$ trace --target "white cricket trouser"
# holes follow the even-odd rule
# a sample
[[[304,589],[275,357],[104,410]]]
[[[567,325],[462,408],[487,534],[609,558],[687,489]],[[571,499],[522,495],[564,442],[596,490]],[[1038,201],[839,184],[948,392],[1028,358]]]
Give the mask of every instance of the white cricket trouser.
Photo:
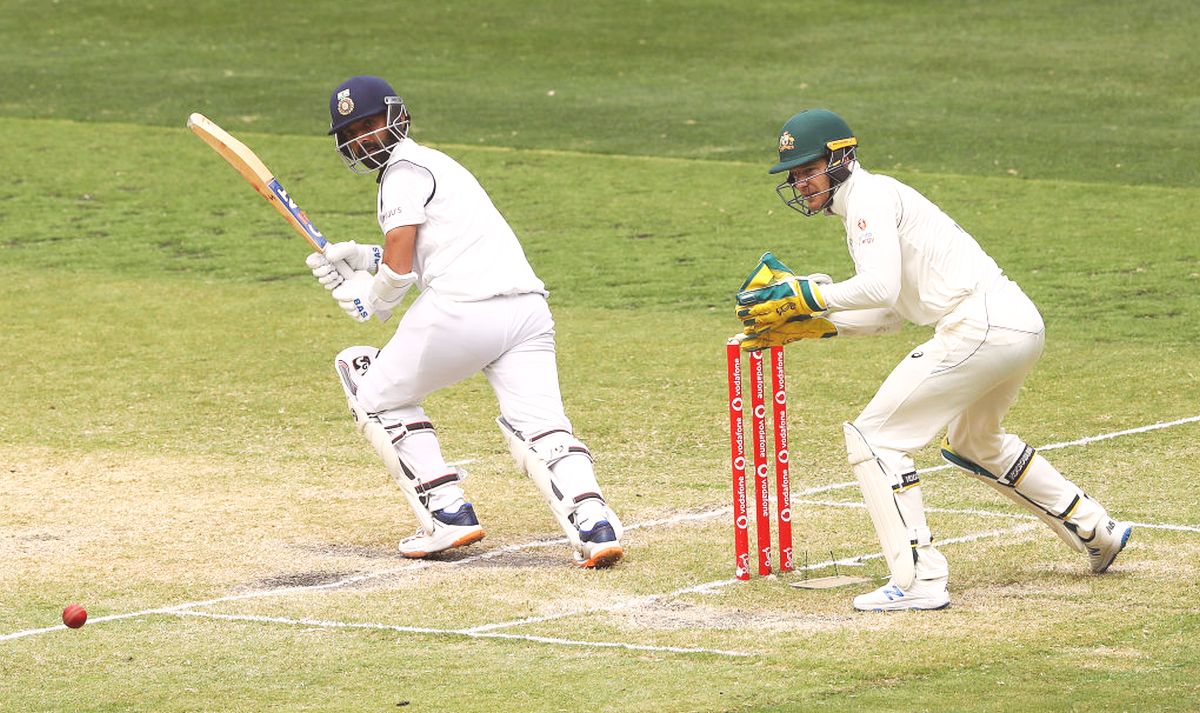
[[[563,409],[557,372],[553,322],[545,296],[533,293],[469,302],[452,301],[426,290],[405,312],[392,339],[385,345],[360,384],[358,398],[364,410],[397,420],[420,420],[424,416],[414,412],[428,395],[482,371],[495,391],[501,414],[519,431],[533,433],[553,429],[572,430]]]
[[[898,475],[914,471],[912,453],[928,444],[945,427],[952,450],[999,477],[1009,472],[1028,446],[1019,438],[1005,433],[1001,422],[1041,354],[1044,346],[1044,325],[1038,310],[1017,285],[1004,276],[989,287],[972,295],[938,323],[933,338],[917,347],[892,371],[855,423],[886,468]],[[1040,457],[1018,491],[1026,491],[1047,511],[1083,493]],[[895,495],[908,527],[926,528],[919,486]],[[926,579],[946,575],[945,559],[930,546],[918,548],[917,579]],[[1070,521],[1085,529],[1095,526],[1104,509],[1086,498]]]
[[[889,468],[901,473],[912,469],[911,453],[929,443],[945,427],[950,426],[949,437],[956,451],[985,467],[998,468],[1002,473],[1020,454],[1022,447],[1016,444],[1002,445],[1000,422],[1016,398],[1020,388],[1040,356],[1044,345],[1044,324],[1036,308],[1015,283],[1002,276],[989,290],[973,294],[939,322],[932,338],[914,349],[890,374],[855,423]],[[881,451],[894,453],[890,458]]]
[[[427,290],[405,312],[396,332],[380,352],[360,382],[357,397],[361,406],[384,422],[409,424],[428,421],[421,404],[428,395],[482,371],[495,393],[501,415],[522,434],[534,435],[555,430],[573,431],[564,411],[557,371],[553,320],[545,297],[536,293],[495,297],[487,300],[468,302],[449,300]],[[455,470],[445,464],[438,439],[432,430],[413,431],[394,445],[403,463],[412,469],[421,485],[436,482]],[[563,460],[560,487],[568,497],[599,490],[589,458]],[[453,482],[430,491],[429,510],[437,510],[452,505],[464,495],[460,486]]]

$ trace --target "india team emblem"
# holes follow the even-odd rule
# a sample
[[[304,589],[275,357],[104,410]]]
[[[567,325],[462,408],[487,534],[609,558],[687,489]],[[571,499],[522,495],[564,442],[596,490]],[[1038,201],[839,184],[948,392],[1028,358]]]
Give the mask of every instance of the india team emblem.
[[[343,116],[349,115],[353,110],[355,105],[350,95],[350,89],[348,88],[338,93],[336,107],[339,114]]]
[[[780,136],[779,141],[779,147],[778,149],[780,153],[794,149],[795,145],[794,137],[788,131],[784,131]]]

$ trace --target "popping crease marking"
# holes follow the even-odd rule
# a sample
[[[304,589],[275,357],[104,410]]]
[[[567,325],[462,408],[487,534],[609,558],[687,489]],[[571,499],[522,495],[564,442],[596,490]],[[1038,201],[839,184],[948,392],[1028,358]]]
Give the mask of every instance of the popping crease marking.
[[[236,594],[164,607],[90,618],[88,624],[93,624],[158,614],[177,614],[191,609],[223,603],[341,588],[377,578],[420,571],[435,566],[459,566],[492,559],[516,552],[539,547],[560,546],[568,543],[565,537],[560,537],[504,546],[452,562],[438,562],[427,560],[409,563],[404,566],[350,576],[335,581],[320,584],[286,587]],[[712,512],[684,514],[669,518],[664,518],[626,526],[625,531],[661,526],[667,526],[680,522],[711,520]],[[1,641],[66,629],[64,625],[59,624],[54,626],[27,630],[0,635]]]
[[[157,614],[182,614],[193,608],[234,601],[339,588],[371,579],[402,573],[419,571],[435,565],[458,566],[489,559],[531,548],[565,544],[567,538],[555,538],[505,546],[449,563],[422,561],[402,567],[356,575],[324,584],[279,588],[246,593],[165,607],[91,618],[89,624],[95,624]],[[1147,432],[1200,421],[1199,415],[1043,446],[1037,450],[1053,450]],[[689,513],[627,526],[626,531],[691,522],[700,522],[728,515],[733,508],[725,507],[700,513]],[[692,593],[709,593],[739,581],[732,578],[690,586],[664,595],[652,595],[615,606],[618,610],[640,601],[651,603],[663,598]],[[0,635],[0,642],[66,629],[63,624],[20,631]],[[1151,523],[1132,523],[1137,527],[1196,533],[1200,533],[1198,526]],[[793,494],[801,497],[856,486],[857,481],[815,487]],[[1032,516],[1012,513],[966,510],[948,512],[1014,519],[1037,519]],[[831,501],[803,501],[811,504],[841,507],[864,507],[861,503],[843,503]],[[881,552],[856,558],[836,560],[839,565],[882,557]],[[946,464],[917,471],[922,474],[954,467]],[[831,566],[831,562],[798,567],[796,571]],[[966,540],[961,538],[939,541],[945,544]],[[533,618],[522,622],[535,623],[546,619]],[[482,625],[491,629],[510,624]],[[1035,527],[1034,523],[1027,523],[1017,527]],[[943,510],[930,508],[935,513]]]
[[[478,626],[462,631],[473,632],[488,632],[499,629],[540,623],[577,616],[601,613],[609,613],[638,607],[691,594],[711,594],[720,589],[744,582],[732,577],[689,586],[664,594],[635,597],[624,601],[599,607],[588,608],[542,616]],[[1019,534],[1038,529],[1041,522],[1027,522],[1005,529],[995,530],[954,538],[939,540],[939,545],[948,545],[974,541],[987,538]],[[881,558],[883,553],[876,552],[852,557],[813,563],[795,568],[796,572],[826,568],[834,565],[845,566],[854,566],[866,561]]]
[[[250,615],[225,614],[191,611],[176,611],[176,615],[220,620],[262,623],[275,623],[325,628],[364,629],[447,636],[459,636],[478,639],[496,639],[519,640],[547,644],[584,647],[617,648],[629,650],[689,654],[704,654],[734,657],[749,657],[757,654],[730,650],[647,645],[607,641],[589,641],[530,635],[480,632],[469,629],[446,629],[365,622],[350,622]]]
[[[1144,426],[1093,436],[1084,437],[1076,440],[1045,445],[1034,449],[1038,451],[1050,451],[1070,447],[1084,445],[1129,435],[1134,435],[1191,423],[1200,422],[1200,414],[1168,422],[1160,422]],[[798,495],[809,495],[836,490],[858,487],[857,481],[846,481],[807,489]],[[924,474],[954,468],[952,464],[943,464],[918,470],[917,474]]]

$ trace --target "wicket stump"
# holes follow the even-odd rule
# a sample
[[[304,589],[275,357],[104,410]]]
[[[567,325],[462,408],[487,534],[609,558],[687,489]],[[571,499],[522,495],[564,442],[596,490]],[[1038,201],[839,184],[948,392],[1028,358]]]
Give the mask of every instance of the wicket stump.
[[[771,517],[765,395],[768,370],[771,387],[778,539],[781,573],[794,570],[791,527],[789,458],[788,452],[786,400],[783,347],[772,347],[769,352],[757,351],[749,354],[750,374],[751,434],[753,438],[750,459],[746,455],[742,379],[742,361],[740,339],[735,337],[728,340],[726,348],[729,403],[735,558],[735,577],[740,580],[750,579],[748,488],[747,463],[753,463],[754,480],[756,536],[759,575],[768,575],[772,572],[770,521]],[[765,354],[769,354],[768,369],[764,367]]]

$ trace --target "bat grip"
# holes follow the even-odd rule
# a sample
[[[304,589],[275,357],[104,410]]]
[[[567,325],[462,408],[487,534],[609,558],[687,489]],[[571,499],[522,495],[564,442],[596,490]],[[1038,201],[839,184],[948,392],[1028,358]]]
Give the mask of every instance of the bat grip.
[[[339,260],[332,263],[339,275],[348,280],[353,275],[353,271],[347,263],[343,260]]]

